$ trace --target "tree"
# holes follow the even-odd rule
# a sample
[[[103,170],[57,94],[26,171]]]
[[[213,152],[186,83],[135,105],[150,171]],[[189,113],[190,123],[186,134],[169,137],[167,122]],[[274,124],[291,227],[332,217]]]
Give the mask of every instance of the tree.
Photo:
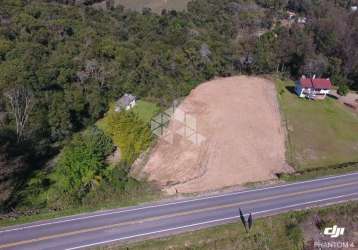
[[[7,97],[10,109],[10,113],[14,116],[16,125],[16,129],[17,139],[19,143],[23,139],[25,131],[29,116],[32,110],[33,104],[33,96],[30,90],[23,86],[17,86],[4,93],[5,97]]]
[[[306,59],[301,71],[305,75],[311,77],[314,75],[318,76],[319,77],[323,75],[326,71],[328,66],[328,62],[326,58],[324,56],[320,55],[319,56]]]
[[[281,9],[287,6],[288,2],[288,0],[256,0],[257,3],[265,7],[265,8],[269,8],[277,10],[277,9]]]
[[[104,162],[106,156],[113,151],[113,145],[111,139],[105,135],[102,131],[94,127],[91,127],[83,132],[75,135],[72,141],[62,151],[51,178],[54,183],[53,187],[50,190],[50,199],[57,199],[64,200],[69,202],[78,201],[86,195],[100,180],[104,172],[106,166]]]
[[[112,108],[106,116],[98,126],[109,136],[112,138],[114,144],[120,148],[121,152],[121,161],[131,164],[143,151],[147,149],[150,144],[151,140],[151,132],[147,124],[146,124],[141,120],[138,117],[134,112],[130,111],[114,112]]]
[[[262,35],[259,39],[256,46],[255,57],[255,62],[257,66],[257,71],[261,73],[267,73],[272,72],[278,69],[279,61],[276,51],[277,51],[277,43],[276,34],[272,32],[268,32],[268,33]]]
[[[3,39],[0,38],[0,61],[4,59],[7,52],[9,52],[12,48],[12,43],[10,41]]]
[[[342,83],[343,84],[339,84],[338,91],[337,91],[339,95],[344,96],[346,96],[348,94],[349,90],[348,86],[346,84]]]

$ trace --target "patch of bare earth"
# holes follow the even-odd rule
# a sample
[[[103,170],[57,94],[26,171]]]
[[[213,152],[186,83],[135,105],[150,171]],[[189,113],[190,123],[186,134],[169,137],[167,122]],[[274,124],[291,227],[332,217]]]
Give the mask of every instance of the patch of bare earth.
[[[180,116],[184,113],[191,119],[195,118],[197,134],[204,140],[200,142],[193,140],[193,136],[182,136],[185,126],[177,119],[172,119],[168,129],[173,132],[170,138],[160,138],[143,170],[149,180],[158,183],[163,190],[182,193],[197,192],[219,189],[226,187],[275,178],[275,173],[288,170],[285,160],[285,132],[281,124],[281,120],[276,95],[275,84],[268,80],[256,77],[236,76],[238,77],[223,78],[203,83],[193,90],[190,94],[180,105],[175,112],[174,118]]]
[[[358,112],[358,93],[353,92],[349,92],[346,96],[342,96],[337,93],[337,90],[332,90],[329,94],[337,98],[339,102],[346,106],[350,108],[350,110],[355,111],[357,114]]]
[[[107,156],[106,160],[104,161],[108,164],[116,164],[120,162],[121,158],[121,152],[119,148],[117,147],[113,153],[111,155]]]

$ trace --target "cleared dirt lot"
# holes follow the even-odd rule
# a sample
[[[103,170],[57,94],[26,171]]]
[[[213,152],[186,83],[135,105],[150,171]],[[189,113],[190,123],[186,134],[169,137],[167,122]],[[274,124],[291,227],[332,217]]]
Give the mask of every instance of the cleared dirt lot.
[[[166,191],[183,193],[207,191],[245,183],[265,180],[274,178],[274,173],[288,170],[285,161],[285,132],[281,125],[281,120],[276,97],[275,83],[265,79],[254,77],[239,76],[214,80],[202,84],[192,91],[176,110],[168,128],[170,132],[169,136],[160,138],[143,170],[150,181],[155,181]],[[188,126],[196,129],[196,133],[182,134]],[[183,114],[186,114],[190,123],[185,126],[182,121]],[[192,140],[198,136],[200,140]]]

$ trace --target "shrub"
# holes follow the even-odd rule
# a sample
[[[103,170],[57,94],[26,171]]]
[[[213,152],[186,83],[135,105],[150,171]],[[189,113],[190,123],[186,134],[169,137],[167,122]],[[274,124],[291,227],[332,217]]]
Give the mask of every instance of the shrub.
[[[118,204],[123,205],[128,205],[134,203],[139,200],[146,199],[146,197],[149,197],[154,194],[155,190],[145,182],[140,182],[130,177],[129,172],[129,165],[122,162],[115,166],[108,167],[104,173],[103,179],[98,187],[90,192],[82,201],[84,206],[98,206],[98,204],[109,204],[114,201]]]
[[[147,124],[142,121],[136,114],[131,111],[114,112],[113,110],[110,110],[107,115],[98,125],[107,135],[111,137],[115,145],[119,147],[121,151],[121,160],[126,163],[131,164],[139,155],[143,151],[149,147],[151,140],[151,133],[149,128]]]
[[[44,171],[37,171],[30,177],[22,191],[19,192],[17,200],[18,201],[17,208],[18,209],[29,207],[36,208],[41,208],[46,206],[47,202],[47,191],[51,183],[49,179]]]
[[[79,201],[92,189],[96,186],[98,186],[102,178],[102,174],[106,167],[104,163],[105,156],[113,151],[113,145],[110,138],[106,136],[103,132],[96,128],[90,128],[82,133],[75,135],[73,139],[68,146],[65,147],[61,153],[54,171],[51,175],[51,179],[54,183],[50,190],[50,200],[51,204],[54,200],[58,200],[60,205],[76,201]]]
[[[349,90],[348,86],[345,84],[340,84],[338,88],[338,91],[337,91],[339,95],[344,96],[346,96],[348,94]]]
[[[297,224],[290,223],[286,226],[287,234],[287,238],[291,240],[291,241],[296,243],[301,242],[302,242],[303,236],[302,237],[302,232],[300,228]]]

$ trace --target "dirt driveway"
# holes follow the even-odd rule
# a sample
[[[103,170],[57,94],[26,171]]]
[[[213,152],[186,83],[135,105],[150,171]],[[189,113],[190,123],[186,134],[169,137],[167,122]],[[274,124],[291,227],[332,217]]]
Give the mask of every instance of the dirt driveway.
[[[337,90],[331,90],[330,93],[331,96],[333,96],[338,99],[339,102],[348,107],[353,111],[357,112],[358,114],[358,93],[353,92],[349,92],[346,96],[342,96],[337,93]]]
[[[148,179],[157,183],[166,191],[184,193],[208,191],[250,182],[260,181],[274,178],[275,173],[288,170],[285,161],[285,134],[281,121],[274,83],[268,80],[256,77],[236,76],[238,77],[223,78],[203,83],[193,90],[190,94],[177,108],[168,128],[169,135],[161,138],[151,154],[147,163],[143,169]]]

